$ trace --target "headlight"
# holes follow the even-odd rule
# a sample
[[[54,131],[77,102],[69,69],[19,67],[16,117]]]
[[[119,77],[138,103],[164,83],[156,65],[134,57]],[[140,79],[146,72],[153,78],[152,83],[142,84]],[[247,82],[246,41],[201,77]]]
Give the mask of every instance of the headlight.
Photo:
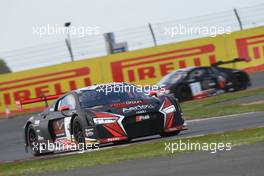
[[[113,117],[109,118],[93,118],[94,123],[97,124],[102,124],[113,123],[117,121],[117,118],[111,118]]]
[[[170,92],[169,88],[168,90],[167,88],[165,91],[165,94],[169,94]]]
[[[166,113],[166,114],[171,113],[176,111],[175,107],[176,106],[172,105],[171,106],[164,108],[162,111]]]

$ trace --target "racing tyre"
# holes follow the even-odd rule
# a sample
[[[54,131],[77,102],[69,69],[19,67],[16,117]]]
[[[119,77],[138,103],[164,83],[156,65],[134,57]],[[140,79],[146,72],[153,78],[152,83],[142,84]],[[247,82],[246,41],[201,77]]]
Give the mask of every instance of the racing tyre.
[[[246,81],[243,76],[239,75],[236,77],[236,86],[235,90],[237,91],[246,89],[247,88],[247,84]]]
[[[174,96],[175,94],[176,99],[177,97],[180,102],[181,102],[189,100],[193,99],[192,98],[192,94],[188,86],[184,85],[181,85],[177,87]]]
[[[177,131],[169,132],[164,132],[159,135],[162,137],[169,137],[178,135],[180,132],[178,129]]]
[[[38,141],[36,132],[32,124],[30,124],[27,129],[26,137],[27,141],[27,143],[30,149],[32,154],[35,156],[39,156],[40,154],[39,147],[39,143]]]
[[[74,129],[72,130],[73,134],[76,144],[85,144],[85,138],[84,133],[81,122],[80,121],[78,118],[79,117],[75,117],[73,121],[72,128]]]

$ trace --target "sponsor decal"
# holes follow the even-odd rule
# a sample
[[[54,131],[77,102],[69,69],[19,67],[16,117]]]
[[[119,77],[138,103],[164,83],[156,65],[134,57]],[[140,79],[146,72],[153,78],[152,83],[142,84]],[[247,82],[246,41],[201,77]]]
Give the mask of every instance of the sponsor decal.
[[[195,96],[201,93],[202,91],[201,83],[199,82],[194,82],[196,83],[192,83],[190,84],[192,95]]]
[[[34,124],[38,126],[40,124],[40,120],[36,120],[35,119]]]
[[[44,137],[40,136],[38,136],[38,139],[39,141],[44,140]]]
[[[94,135],[94,130],[92,129],[85,129],[85,136],[89,138],[90,137]]]
[[[179,49],[171,51],[163,52],[157,54],[141,56],[141,57],[126,59],[127,60],[116,61],[111,63],[111,67],[113,75],[113,80],[117,82],[123,82],[127,81],[130,82],[134,82],[144,80],[161,77],[178,68],[183,68],[187,67],[187,62],[193,62],[195,66],[200,66],[203,59],[208,59],[211,64],[216,63],[215,48],[214,44],[208,44],[204,45],[195,47]],[[126,81],[125,77],[129,77]]]
[[[116,137],[118,138],[108,138],[107,142],[108,140],[108,142],[120,140],[120,138]]]
[[[141,121],[150,119],[150,116],[148,115],[140,115],[136,116],[136,122],[141,122]]]
[[[154,109],[155,107],[153,105],[149,104],[150,105],[139,105],[127,108],[123,108],[123,113],[125,113],[133,111],[137,111],[149,109]]]
[[[136,114],[142,114],[147,113],[147,110],[139,110],[141,111],[136,111]]]
[[[13,104],[18,101],[26,100],[32,98],[41,97],[44,95],[59,95],[64,93],[70,90],[76,89],[81,86],[87,86],[91,84],[89,76],[90,70],[88,67],[82,67],[76,69],[54,72],[46,74],[42,74],[34,76],[29,76],[21,79],[17,79],[10,81],[0,82],[1,99],[0,100],[0,107],[6,106],[7,107]],[[83,83],[80,86],[80,81],[76,81],[77,77],[78,78],[82,79]],[[64,91],[63,89],[64,86]]]
[[[133,105],[144,104],[144,102],[139,100],[140,101],[129,101],[122,103],[124,102],[120,103],[116,103],[109,105],[112,107],[124,107]]]
[[[54,133],[56,136],[56,137],[60,137],[65,136],[65,124],[64,119],[59,119],[61,120],[57,120],[52,123],[53,127]]]
[[[122,140],[124,140],[128,138],[126,137],[116,137],[112,138],[108,138],[100,139],[100,142],[104,143],[117,141]]]
[[[237,39],[236,41],[238,56],[242,58],[248,58],[259,59],[264,57],[264,34],[260,34],[262,35],[258,35],[242,38]]]

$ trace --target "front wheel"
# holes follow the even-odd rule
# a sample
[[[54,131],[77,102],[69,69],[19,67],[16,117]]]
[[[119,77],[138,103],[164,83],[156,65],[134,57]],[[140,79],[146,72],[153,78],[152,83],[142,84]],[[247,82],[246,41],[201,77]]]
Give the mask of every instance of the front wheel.
[[[184,85],[181,85],[177,87],[174,94],[175,97],[178,98],[179,101],[181,102],[189,100],[193,99],[192,98],[192,94],[188,86]]]
[[[85,144],[85,140],[84,133],[81,122],[80,121],[77,116],[73,121],[72,127],[73,129],[73,134],[75,141],[76,144]]]
[[[178,135],[180,132],[180,130],[176,130],[178,131],[168,132],[164,132],[159,135],[162,137],[169,137]]]

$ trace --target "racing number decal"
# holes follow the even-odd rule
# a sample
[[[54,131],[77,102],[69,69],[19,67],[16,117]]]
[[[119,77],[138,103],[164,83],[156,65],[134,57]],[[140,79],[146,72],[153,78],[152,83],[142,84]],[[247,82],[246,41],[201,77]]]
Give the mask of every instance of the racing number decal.
[[[194,82],[196,83],[192,83],[190,84],[192,95],[195,96],[201,93],[202,92],[201,83],[199,82]]]

